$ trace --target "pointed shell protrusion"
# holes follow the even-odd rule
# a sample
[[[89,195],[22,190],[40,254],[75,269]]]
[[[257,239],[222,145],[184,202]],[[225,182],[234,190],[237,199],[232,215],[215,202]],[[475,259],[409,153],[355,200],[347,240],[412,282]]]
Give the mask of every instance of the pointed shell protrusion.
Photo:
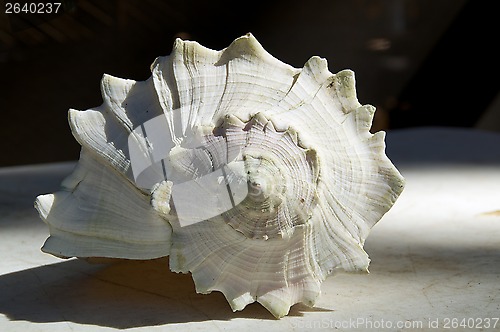
[[[143,83],[105,75],[102,80],[103,105],[85,111],[69,110],[69,120],[73,134],[82,146],[80,161],[73,174],[63,182],[61,192],[38,197],[35,204],[43,221],[49,225],[51,235],[42,249],[59,257],[114,257],[136,259],[148,259],[170,255],[171,271],[192,273],[197,292],[222,291],[233,310],[242,310],[247,304],[258,301],[276,317],[285,316],[293,304],[300,302],[313,306],[320,292],[320,287],[325,278],[339,271],[366,271],[370,260],[362,247],[369,230],[392,206],[403,189],[404,180],[385,155],[384,133],[370,134],[375,107],[360,104],[356,97],[354,73],[348,69],[333,75],[328,69],[326,60],[314,56],[300,69],[293,68],[268,54],[251,34],[246,34],[221,51],[211,50],[191,41],[176,40],[171,56],[157,58],[151,67],[152,76]]]

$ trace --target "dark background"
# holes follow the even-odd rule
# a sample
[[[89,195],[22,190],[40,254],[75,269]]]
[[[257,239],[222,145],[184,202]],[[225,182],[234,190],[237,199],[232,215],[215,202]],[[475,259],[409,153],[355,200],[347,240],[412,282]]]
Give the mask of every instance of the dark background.
[[[7,1],[1,2],[0,23],[0,166],[41,163],[78,159],[79,146],[72,136],[67,121],[67,110],[73,108],[82,110],[102,104],[99,82],[103,74],[143,81],[150,76],[149,66],[157,56],[169,54],[175,37],[193,40],[213,49],[225,48],[236,38],[251,31],[267,51],[279,59],[299,68],[314,54],[328,59],[331,72],[349,68],[356,72],[358,98],[361,103],[376,105],[377,111],[372,131],[422,126],[473,127],[500,131],[500,119],[490,115],[498,114],[499,104],[499,27],[495,1],[473,0],[335,0],[241,1],[79,0],[59,1],[63,3],[58,14],[4,14]]]

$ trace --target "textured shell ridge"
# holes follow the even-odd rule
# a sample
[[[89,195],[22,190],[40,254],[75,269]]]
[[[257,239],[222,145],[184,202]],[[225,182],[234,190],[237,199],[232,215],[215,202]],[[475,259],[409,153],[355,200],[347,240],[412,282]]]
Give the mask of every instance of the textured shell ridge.
[[[287,315],[294,304],[301,303],[312,306],[321,293],[321,284],[327,277],[342,272],[367,273],[370,260],[363,247],[370,230],[394,204],[404,188],[404,179],[385,153],[385,132],[370,133],[375,107],[362,104],[357,100],[354,71],[329,72],[327,59],[313,56],[300,68],[295,68],[275,58],[249,33],[235,40],[223,50],[212,50],[196,42],[176,39],[170,55],[157,57],[151,66],[151,77],[144,81],[118,78],[105,74],[101,81],[102,105],[82,111],[69,109],[68,119],[74,137],[82,147],[79,161],[73,173],[63,181],[59,192],[39,196],[34,204],[41,218],[48,226],[51,234],[41,250],[59,257],[106,257],[136,259],[149,259],[168,256],[171,271],[191,274],[198,293],[222,292],[233,311],[243,310],[249,303],[258,302],[277,318]]]
[[[49,225],[51,235],[44,245],[43,251],[66,257],[104,257],[142,259],[147,259],[168,256],[170,249],[169,245],[171,230],[170,225],[150,211],[148,199],[127,181],[125,181],[119,173],[108,168],[104,168],[92,155],[83,148],[80,161],[72,175],[64,180],[62,190],[54,194],[40,196],[35,203],[43,221]]]

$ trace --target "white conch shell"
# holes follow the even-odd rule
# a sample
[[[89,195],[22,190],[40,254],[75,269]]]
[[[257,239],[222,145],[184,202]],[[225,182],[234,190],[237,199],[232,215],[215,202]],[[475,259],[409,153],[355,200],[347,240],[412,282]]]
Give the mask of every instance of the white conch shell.
[[[369,230],[391,207],[403,189],[403,178],[385,155],[384,133],[369,133],[375,108],[360,104],[356,98],[354,75],[349,69],[333,74],[328,71],[326,60],[313,56],[301,70],[285,64],[268,54],[252,35],[248,34],[235,40],[229,47],[221,51],[210,50],[195,42],[176,40],[171,56],[157,58],[152,67],[152,77],[142,82],[121,79],[105,75],[102,80],[103,105],[84,111],[69,110],[69,120],[74,136],[83,147],[77,169],[63,182],[61,192],[37,197],[35,205],[51,233],[42,250],[60,257],[108,257],[138,259],[150,259],[170,255],[171,271],[192,273],[197,292],[206,293],[216,290],[223,292],[233,310],[242,310],[247,304],[258,301],[277,317],[285,316],[293,304],[300,302],[312,306],[320,292],[320,286],[326,277],[340,271],[366,271],[370,260],[362,247]]]

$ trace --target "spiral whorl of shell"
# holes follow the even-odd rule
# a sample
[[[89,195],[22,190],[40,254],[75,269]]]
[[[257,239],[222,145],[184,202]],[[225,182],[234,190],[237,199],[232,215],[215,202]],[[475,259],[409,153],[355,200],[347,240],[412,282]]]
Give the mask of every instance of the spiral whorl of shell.
[[[221,51],[212,51],[195,42],[176,40],[171,56],[160,57],[152,64],[152,78],[142,82],[120,79],[105,75],[102,81],[103,105],[84,111],[69,110],[69,119],[73,134],[83,148],[77,168],[63,183],[61,191],[38,197],[35,205],[51,233],[42,250],[61,257],[111,257],[135,259],[149,259],[170,255],[170,269],[177,272],[191,272],[198,292],[207,293],[216,290],[223,292],[234,311],[258,300],[277,318],[286,315],[293,304],[300,302],[313,306],[325,278],[339,271],[367,271],[369,259],[362,247],[370,229],[392,206],[403,189],[403,179],[384,153],[384,133],[369,133],[375,108],[357,102],[353,72],[347,70],[334,74],[329,72],[325,60],[313,56],[301,70],[285,64],[268,54],[252,35],[248,34],[235,40],[229,47]]]

